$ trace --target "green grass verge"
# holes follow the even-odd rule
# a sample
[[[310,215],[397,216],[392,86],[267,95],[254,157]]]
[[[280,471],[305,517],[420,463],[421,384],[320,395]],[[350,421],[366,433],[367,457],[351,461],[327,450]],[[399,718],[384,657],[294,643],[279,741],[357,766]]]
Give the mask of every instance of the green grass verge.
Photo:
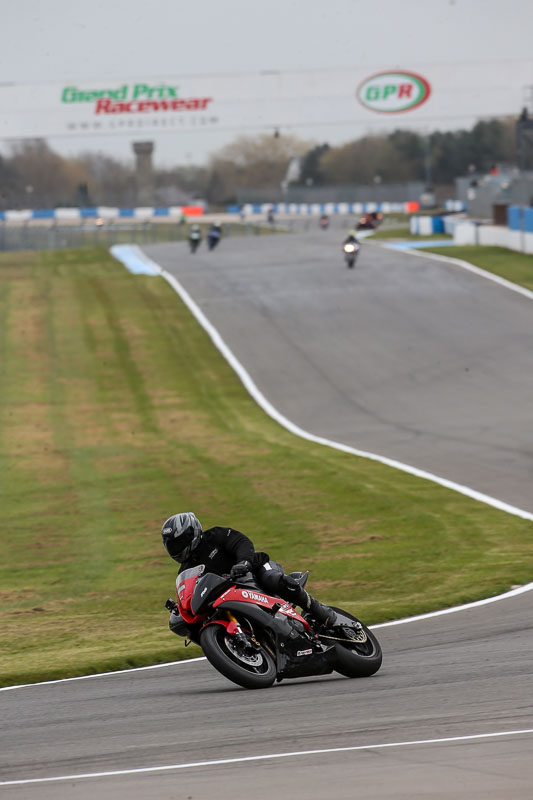
[[[467,261],[483,269],[505,278],[526,288],[533,291],[533,256],[516,252],[502,247],[470,245],[471,246],[447,246],[443,248],[425,248],[426,251]]]
[[[161,547],[160,524],[171,512],[193,509],[204,525],[229,524],[249,534],[257,544],[290,569],[311,568],[310,590],[327,602],[343,606],[373,623],[481,598],[533,579],[533,524],[391,468],[301,440],[274,423],[253,401],[174,292],[162,278],[131,275],[102,249],[0,255],[0,447],[2,530],[0,535],[1,627],[0,683],[7,685],[166,661],[200,654],[168,632],[164,600],[173,595],[176,566]]]

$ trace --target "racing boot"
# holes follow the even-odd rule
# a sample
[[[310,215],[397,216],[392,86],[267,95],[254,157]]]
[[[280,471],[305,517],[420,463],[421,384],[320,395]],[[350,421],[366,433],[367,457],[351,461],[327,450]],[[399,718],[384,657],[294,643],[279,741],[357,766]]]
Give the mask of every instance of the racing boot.
[[[282,581],[279,589],[284,589],[280,593],[283,598],[296,605],[301,606],[304,611],[315,619],[321,627],[330,627],[336,624],[336,613],[329,607],[320,603],[302,587],[296,579],[289,575],[283,575]]]
[[[331,627],[335,625],[336,621],[336,613],[329,606],[322,604],[315,598],[305,591],[307,596],[305,608],[308,612],[319,624],[323,628]]]

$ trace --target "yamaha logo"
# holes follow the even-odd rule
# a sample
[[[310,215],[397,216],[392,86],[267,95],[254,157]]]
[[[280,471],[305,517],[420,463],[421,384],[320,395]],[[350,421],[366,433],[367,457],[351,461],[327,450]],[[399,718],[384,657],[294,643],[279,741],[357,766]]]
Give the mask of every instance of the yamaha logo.
[[[254,592],[245,590],[241,590],[241,596],[245,599],[249,599],[254,600],[260,602],[267,603],[269,602],[267,597],[263,595],[258,594]]]

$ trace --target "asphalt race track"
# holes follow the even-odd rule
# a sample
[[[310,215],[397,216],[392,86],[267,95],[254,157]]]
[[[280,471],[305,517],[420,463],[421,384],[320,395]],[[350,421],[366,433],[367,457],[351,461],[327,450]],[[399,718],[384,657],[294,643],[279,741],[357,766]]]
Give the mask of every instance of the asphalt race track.
[[[532,800],[533,785],[533,593],[528,591],[486,605],[376,630],[384,648],[384,665],[375,677],[354,681],[337,676],[284,682],[260,693],[236,688],[203,661],[1,691],[0,793],[7,798],[169,798],[177,800],[287,798],[393,800]],[[533,301],[456,267],[367,244],[354,271],[344,268],[336,231],[223,241],[217,251],[190,256],[182,244],[147,247],[150,256],[179,278],[275,408],[307,431],[416,466],[533,512],[533,440]],[[46,782],[41,779],[88,775]]]
[[[533,301],[454,266],[364,243],[355,271],[343,267],[339,230],[298,235],[257,238],[253,248],[248,240],[227,240],[212,254],[204,250],[182,259],[177,245],[156,245],[144,249],[153,259],[175,276],[198,304],[274,407],[306,431],[413,465],[533,512],[533,322]]]

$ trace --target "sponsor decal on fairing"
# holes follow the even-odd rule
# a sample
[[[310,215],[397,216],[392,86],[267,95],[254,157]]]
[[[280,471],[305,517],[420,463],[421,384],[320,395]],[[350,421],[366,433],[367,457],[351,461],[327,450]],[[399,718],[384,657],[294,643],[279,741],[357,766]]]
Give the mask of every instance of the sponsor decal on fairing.
[[[245,599],[249,599],[254,600],[258,602],[269,603],[269,599],[265,596],[248,590],[241,590],[241,596]]]

